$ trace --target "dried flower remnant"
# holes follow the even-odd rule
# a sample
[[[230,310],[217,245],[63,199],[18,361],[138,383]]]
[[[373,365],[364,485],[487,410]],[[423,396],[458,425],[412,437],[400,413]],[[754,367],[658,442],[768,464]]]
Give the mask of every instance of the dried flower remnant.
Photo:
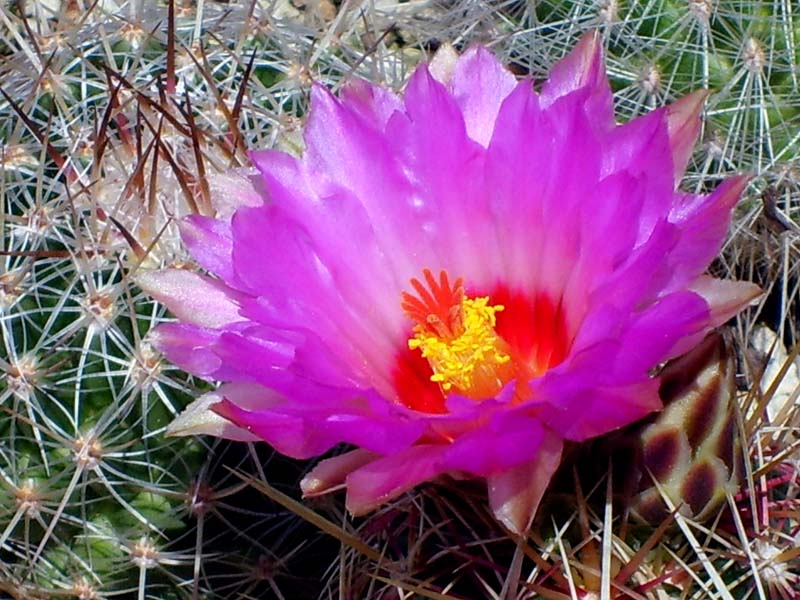
[[[180,322],[157,327],[151,340],[172,362],[197,375],[225,383],[199,400],[174,431],[266,440],[281,453],[298,458],[316,457],[343,441],[358,448],[320,463],[301,484],[307,496],[346,486],[349,511],[361,515],[421,483],[447,473],[486,479],[492,511],[513,533],[525,531],[560,460],[564,441],[583,441],[629,424],[661,408],[654,367],[689,350],[761,293],[756,285],[714,279],[703,274],[725,237],[732,211],[748,179],[732,177],[706,197],[676,191],[699,130],[703,91],[617,127],[598,34],[587,34],[555,68],[539,93],[528,80],[519,81],[480,46],[416,69],[402,97],[361,80],[346,87],[338,99],[321,86],[314,86],[302,159],[272,150],[251,153],[259,174],[215,198],[221,205],[239,201],[231,217],[190,217],[182,223],[183,238],[197,262],[216,278],[176,269],[140,274],[139,285],[174,311]]]

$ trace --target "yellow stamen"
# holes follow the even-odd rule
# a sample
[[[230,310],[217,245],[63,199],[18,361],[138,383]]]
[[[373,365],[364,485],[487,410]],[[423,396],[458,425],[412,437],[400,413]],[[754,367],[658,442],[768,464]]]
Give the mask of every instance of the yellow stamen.
[[[446,273],[442,272],[439,284],[426,269],[424,275],[432,294],[428,292],[418,280],[412,280],[412,285],[419,294],[418,298],[407,294],[403,294],[403,309],[417,323],[407,344],[411,350],[420,350],[423,357],[427,359],[434,373],[431,380],[439,384],[444,392],[456,392],[475,399],[491,398],[512,378],[514,369],[507,351],[507,344],[495,332],[496,314],[505,308],[501,305],[489,305],[489,297],[466,298],[460,278],[451,289]]]

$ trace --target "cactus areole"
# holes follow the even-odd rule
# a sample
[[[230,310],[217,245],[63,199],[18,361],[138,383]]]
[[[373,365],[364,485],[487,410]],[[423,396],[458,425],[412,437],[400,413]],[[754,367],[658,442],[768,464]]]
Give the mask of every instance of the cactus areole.
[[[746,177],[730,177],[708,196],[677,191],[700,127],[704,92],[697,92],[622,125],[616,125],[599,34],[585,35],[537,92],[529,78],[519,81],[484,48],[475,46],[459,56],[449,48],[416,69],[401,96],[361,80],[346,86],[337,98],[321,85],[314,86],[302,158],[268,150],[251,152],[254,172],[234,172],[213,182],[219,217],[193,216],[182,222],[182,236],[193,257],[211,276],[175,269],[140,275],[139,285],[170,308],[180,321],[155,329],[152,342],[181,368],[224,385],[200,399],[172,427],[174,433],[205,432],[241,440],[264,440],[289,457],[313,458],[344,442],[356,449],[320,462],[301,483],[306,496],[346,487],[348,510],[359,515],[442,473],[486,479],[492,512],[513,532],[525,531],[560,460],[564,441],[583,441],[629,424],[661,408],[655,367],[691,349],[713,328],[729,319],[761,293],[754,284],[713,279],[703,273],[721,246]]]

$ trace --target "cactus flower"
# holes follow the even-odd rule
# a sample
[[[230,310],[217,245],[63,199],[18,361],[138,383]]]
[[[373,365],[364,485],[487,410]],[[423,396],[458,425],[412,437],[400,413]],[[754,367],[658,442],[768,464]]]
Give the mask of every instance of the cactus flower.
[[[220,211],[216,218],[195,215],[182,222],[182,236],[192,256],[212,277],[176,268],[140,275],[141,288],[165,304],[179,319],[154,330],[151,340],[174,363],[196,375],[224,383],[173,424],[173,432],[205,432],[242,440],[265,440],[281,453],[298,458],[316,457],[343,443],[355,448],[319,463],[301,483],[306,496],[346,487],[348,510],[361,515],[423,482],[445,474],[486,479],[492,512],[514,533],[526,530],[559,461],[565,441],[584,441],[633,422],[661,408],[656,367],[692,348],[713,328],[728,320],[761,292],[754,284],[713,279],[703,273],[720,248],[746,177],[731,177],[706,196],[676,190],[698,134],[704,93],[700,92],[617,126],[598,34],[588,34],[553,70],[538,92],[529,79],[518,81],[485,48],[475,47],[458,56],[446,49],[414,72],[402,96],[363,81],[353,82],[337,97],[320,85],[313,87],[302,158],[268,150],[251,152],[256,172],[226,176],[211,185]]]

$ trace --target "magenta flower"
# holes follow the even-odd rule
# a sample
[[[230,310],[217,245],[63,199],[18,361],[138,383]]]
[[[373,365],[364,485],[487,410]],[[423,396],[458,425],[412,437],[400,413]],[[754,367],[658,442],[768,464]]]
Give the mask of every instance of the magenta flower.
[[[191,373],[226,383],[191,409],[193,428],[236,439],[265,440],[282,453],[297,458],[315,457],[344,442],[358,448],[320,463],[302,482],[304,494],[314,495],[345,486],[349,511],[359,515],[441,474],[485,478],[494,515],[512,531],[524,532],[559,461],[564,441],[581,441],[629,424],[660,408],[655,367],[690,348],[760,294],[753,284],[716,280],[702,274],[720,248],[746,177],[732,177],[706,197],[675,191],[700,127],[699,113],[705,94],[697,93],[617,127],[598,35],[589,33],[556,67],[538,94],[529,80],[517,81],[485,48],[472,48],[459,58],[445,53],[415,71],[402,97],[362,81],[347,87],[338,99],[321,86],[314,87],[302,159],[275,151],[255,151],[251,156],[259,174],[249,179],[233,175],[217,183],[221,218],[192,216],[183,223],[183,238],[194,258],[215,278],[175,269],[140,276],[141,287],[172,309],[181,322],[162,325],[153,334],[154,343],[174,362]],[[215,425],[208,407],[226,420]]]

